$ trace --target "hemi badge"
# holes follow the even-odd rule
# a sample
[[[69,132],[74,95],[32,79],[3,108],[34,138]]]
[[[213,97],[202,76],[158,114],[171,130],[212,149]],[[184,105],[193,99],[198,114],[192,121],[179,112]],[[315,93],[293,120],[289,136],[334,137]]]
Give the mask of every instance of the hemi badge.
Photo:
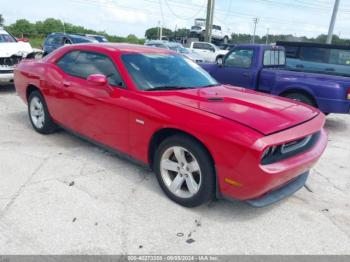
[[[136,119],[136,123],[143,125],[144,125],[144,121],[139,119]]]
[[[240,183],[231,179],[225,178],[225,180],[224,181],[229,184],[233,186],[240,187],[244,186]]]

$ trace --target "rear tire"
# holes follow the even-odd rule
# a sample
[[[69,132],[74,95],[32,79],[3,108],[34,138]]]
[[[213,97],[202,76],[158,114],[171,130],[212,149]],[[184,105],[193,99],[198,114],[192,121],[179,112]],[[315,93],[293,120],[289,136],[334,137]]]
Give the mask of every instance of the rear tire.
[[[160,144],[155,153],[154,170],[158,181],[163,191],[170,199],[179,204],[186,207],[193,207],[201,205],[213,199],[215,191],[215,173],[213,164],[211,159],[204,147],[197,141],[184,135],[175,135],[166,139]]]
[[[288,98],[289,98],[303,103],[314,107],[317,108],[317,106],[315,102],[314,102],[312,98],[311,98],[307,95],[300,93],[295,92],[293,93],[288,93],[285,95],[282,96]]]
[[[36,131],[41,134],[49,134],[53,133],[57,130],[57,126],[53,121],[50,115],[49,114],[47,106],[44,98],[40,92],[38,91],[34,91],[29,95],[28,102],[28,110],[29,118],[34,129]]]

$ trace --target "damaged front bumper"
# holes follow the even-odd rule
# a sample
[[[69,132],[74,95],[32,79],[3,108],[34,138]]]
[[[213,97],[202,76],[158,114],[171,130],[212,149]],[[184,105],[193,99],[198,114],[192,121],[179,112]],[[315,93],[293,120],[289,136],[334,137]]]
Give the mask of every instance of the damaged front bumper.
[[[1,57],[0,60],[0,84],[6,84],[11,83],[13,82],[14,74],[14,69],[17,64],[23,59],[23,57],[14,55],[10,57]]]

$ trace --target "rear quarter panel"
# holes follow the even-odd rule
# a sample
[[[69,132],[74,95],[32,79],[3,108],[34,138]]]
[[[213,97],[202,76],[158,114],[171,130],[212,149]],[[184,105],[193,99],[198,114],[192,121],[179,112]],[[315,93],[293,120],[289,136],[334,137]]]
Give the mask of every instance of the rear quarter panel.
[[[40,89],[44,79],[45,71],[45,67],[44,63],[40,60],[24,60],[14,69],[14,82],[17,93],[26,104],[27,102],[27,98],[26,96],[27,88],[31,85],[38,87]]]
[[[330,112],[329,106],[326,101],[333,101],[333,103],[340,103],[347,102],[346,97],[348,88],[350,88],[350,78],[338,76],[332,76],[319,74],[296,72],[286,70],[266,69],[262,69],[260,77],[260,82],[259,91],[268,92],[275,95],[281,95],[286,92],[293,90],[294,91],[299,90],[307,93],[314,98],[320,110],[324,112],[332,113],[332,109]],[[347,111],[342,113],[347,113]]]

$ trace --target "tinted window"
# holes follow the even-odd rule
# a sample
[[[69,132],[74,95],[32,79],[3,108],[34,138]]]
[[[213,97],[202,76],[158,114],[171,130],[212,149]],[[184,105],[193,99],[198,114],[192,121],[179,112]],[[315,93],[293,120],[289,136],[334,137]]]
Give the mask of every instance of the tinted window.
[[[151,90],[155,88],[166,87],[177,89],[175,87],[186,88],[195,88],[213,85],[217,85],[217,82],[203,69],[195,63],[179,55],[161,54],[124,54],[122,59],[129,73],[137,86],[139,90]]]
[[[350,66],[350,50],[332,49],[330,52],[330,59],[329,63],[333,64],[344,65]]]
[[[194,43],[193,46],[193,48],[198,49],[205,49],[202,43]]]
[[[253,50],[251,49],[237,49],[230,53],[228,56],[225,60],[225,66],[238,67],[244,68],[248,68],[251,66],[253,57]]]
[[[78,51],[74,51],[65,55],[57,64],[60,68],[68,74],[81,78],[85,79],[89,76],[93,74],[100,74],[105,75],[108,79],[110,85],[117,86],[123,86],[123,82],[119,73],[116,68],[114,64],[108,57],[104,55],[91,52]]]
[[[66,54],[55,64],[62,69],[65,73],[70,74],[74,71],[75,64],[75,61],[79,54],[79,51],[74,51]]]
[[[329,59],[330,51],[330,49],[323,48],[305,47],[301,47],[300,56],[301,59],[307,61],[315,62],[320,63],[328,63]]]
[[[298,58],[298,54],[299,48],[298,46],[291,46],[285,45],[287,46],[283,46],[285,47],[286,55],[289,58]]]
[[[264,53],[264,66],[272,66],[281,65],[285,65],[285,52],[282,50],[266,50]]]
[[[46,40],[46,44],[52,45],[61,44],[62,44],[63,40],[62,42],[62,37],[58,36],[50,36],[52,37],[48,37]]]
[[[0,43],[16,42],[16,41],[11,35],[7,34],[0,34]]]

